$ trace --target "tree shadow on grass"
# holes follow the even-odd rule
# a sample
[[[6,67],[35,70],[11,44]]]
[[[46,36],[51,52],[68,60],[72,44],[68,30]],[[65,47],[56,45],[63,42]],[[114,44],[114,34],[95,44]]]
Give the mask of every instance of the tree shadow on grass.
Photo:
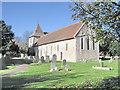
[[[83,75],[73,76],[77,74],[75,73],[73,73],[69,74],[71,73],[60,75],[52,75],[54,76],[50,75],[49,76],[50,73],[47,74],[49,75],[45,74],[46,75],[48,76],[43,76],[45,75],[43,74],[44,75],[28,75],[16,77],[3,77],[2,80],[2,88],[20,88],[24,87],[29,86],[30,83],[41,82],[53,80],[57,80],[59,82],[63,82],[63,79],[62,81],[59,79],[67,78],[71,78],[69,79],[80,77]],[[52,86],[54,86],[58,83],[53,83],[54,85]]]

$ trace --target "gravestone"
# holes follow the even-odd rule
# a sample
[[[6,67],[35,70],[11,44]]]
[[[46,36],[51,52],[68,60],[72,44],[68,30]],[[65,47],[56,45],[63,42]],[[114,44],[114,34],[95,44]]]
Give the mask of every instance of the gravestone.
[[[56,63],[57,57],[54,53],[52,60],[52,62]]]
[[[50,71],[51,72],[55,71],[59,71],[57,67],[56,68],[56,63],[57,57],[54,53],[52,60],[50,68],[51,68]]]
[[[60,67],[65,67],[66,65],[66,61],[65,58],[62,62],[62,66]]]
[[[37,56],[33,57],[35,58],[35,61],[33,61],[37,63],[39,61],[39,57]]]
[[[41,58],[41,62],[44,63],[45,61],[43,55]]]
[[[66,71],[71,71],[70,66],[68,65],[66,65],[65,68]]]
[[[56,63],[52,62],[51,61],[50,67],[50,69],[51,67],[50,72],[59,71],[58,68],[57,66],[56,68]]]
[[[110,57],[109,63],[112,63],[113,61],[113,57]]]
[[[0,53],[0,60],[2,57],[2,53]]]
[[[7,69],[6,62],[6,61],[4,57],[3,56],[0,60],[0,70]]]
[[[28,58],[31,60],[33,60],[33,57],[31,56]]]
[[[82,62],[87,63],[87,60],[85,59],[82,60],[84,61]]]
[[[100,63],[100,67],[104,67],[104,64],[102,60]]]
[[[38,61],[39,61],[39,57],[37,56],[35,56],[35,60]]]
[[[103,59],[99,59],[99,64],[102,60]]]
[[[46,63],[49,63],[49,59],[50,60],[48,55],[47,57],[46,55]]]
[[[21,54],[21,58],[24,58],[24,54]]]

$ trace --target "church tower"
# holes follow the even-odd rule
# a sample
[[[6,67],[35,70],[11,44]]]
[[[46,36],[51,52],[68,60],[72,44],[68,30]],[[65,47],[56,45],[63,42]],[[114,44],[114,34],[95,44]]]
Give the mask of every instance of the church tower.
[[[39,38],[43,35],[45,34],[43,32],[39,25],[38,23],[37,25],[31,36],[29,38],[29,47],[30,47],[34,46],[32,45],[35,44],[38,39]]]

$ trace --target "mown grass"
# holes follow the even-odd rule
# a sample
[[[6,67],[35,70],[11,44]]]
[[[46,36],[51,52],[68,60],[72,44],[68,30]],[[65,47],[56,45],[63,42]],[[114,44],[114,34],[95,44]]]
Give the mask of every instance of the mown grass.
[[[92,66],[100,66],[98,62],[99,61],[90,61],[86,63],[80,62],[76,63],[68,62],[66,63],[71,66],[71,71],[65,71],[64,68],[61,68],[61,62],[57,62],[57,64],[56,66],[61,70],[57,72],[50,72],[50,63],[45,63],[37,65],[31,65],[29,68],[29,69],[22,73],[15,75],[12,76],[8,78],[3,78],[3,87],[11,88],[15,87],[34,88],[49,88],[72,87],[81,87],[86,85],[82,85],[87,81],[92,81],[92,83],[91,83],[93,86],[99,82],[100,82],[100,80],[109,78],[118,76],[118,61],[113,61],[112,63],[108,63],[108,61],[104,61],[105,68],[106,67],[111,67],[114,69],[109,71],[108,70],[104,70],[92,69]],[[7,82],[9,80],[12,82]]]
[[[7,66],[7,69],[1,70],[0,69],[0,74],[4,72],[6,72],[10,70],[15,68],[15,66]]]

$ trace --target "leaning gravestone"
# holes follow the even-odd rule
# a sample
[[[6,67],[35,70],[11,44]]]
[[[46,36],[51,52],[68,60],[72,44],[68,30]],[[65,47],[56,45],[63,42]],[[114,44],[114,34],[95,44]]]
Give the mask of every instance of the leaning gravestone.
[[[43,55],[41,58],[41,62],[44,63],[45,61]]]
[[[50,60],[48,55],[47,57],[46,55],[46,63],[49,63],[49,59]]]
[[[65,67],[66,65],[66,61],[65,58],[62,62],[62,66],[60,67]]]

